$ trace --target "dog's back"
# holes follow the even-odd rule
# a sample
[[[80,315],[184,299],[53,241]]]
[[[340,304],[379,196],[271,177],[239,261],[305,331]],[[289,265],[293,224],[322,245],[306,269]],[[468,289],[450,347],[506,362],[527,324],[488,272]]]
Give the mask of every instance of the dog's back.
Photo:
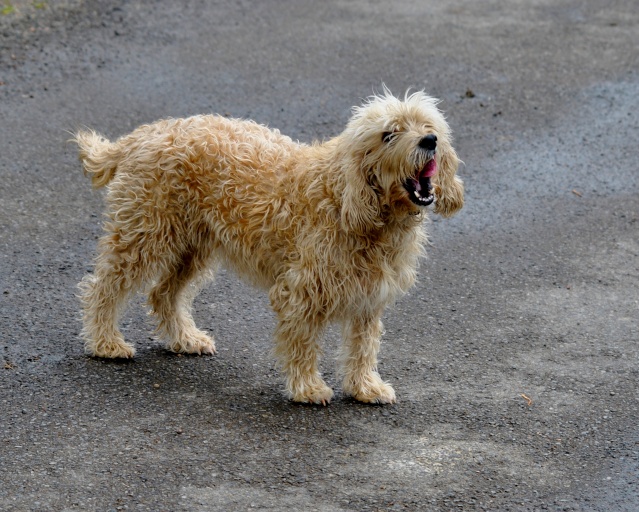
[[[86,173],[91,175],[94,188],[104,187],[122,170],[138,175],[144,172],[156,172],[156,178],[161,179],[161,172],[198,167],[201,171],[214,171],[218,173],[235,168],[249,167],[253,172],[245,177],[249,179],[257,168],[265,172],[281,172],[285,161],[299,146],[288,137],[252,121],[229,119],[214,115],[203,115],[182,119],[168,119],[142,126],[113,143],[93,130],[81,130],[73,137],[79,148],[79,155]],[[261,173],[260,181],[266,177]]]

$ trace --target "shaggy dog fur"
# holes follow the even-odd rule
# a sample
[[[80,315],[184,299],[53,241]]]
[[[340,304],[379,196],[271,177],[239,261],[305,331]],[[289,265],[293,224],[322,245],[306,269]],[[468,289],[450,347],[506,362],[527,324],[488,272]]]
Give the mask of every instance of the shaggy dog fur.
[[[276,316],[275,353],[285,375],[287,392],[292,401],[327,404],[334,394],[318,372],[319,336],[329,321],[340,321],[343,327],[342,371],[344,392],[363,402],[394,403],[395,391],[377,373],[377,358],[382,330],[380,319],[384,308],[413,285],[426,237],[421,225],[427,205],[435,201],[434,212],[449,217],[463,206],[463,184],[455,174],[459,162],[451,143],[449,128],[434,99],[419,91],[399,99],[386,92],[353,109],[353,116],[342,134],[323,143],[302,144],[254,122],[209,115],[164,120],[141,127],[112,143],[92,131],[80,131],[75,137],[83,164],[95,188],[107,186],[107,216],[94,271],[81,282],[84,317],[83,334],[88,355],[110,358],[132,358],[135,347],[125,342],[118,328],[118,318],[129,295],[146,285],[148,302],[171,351],[193,354],[214,354],[214,340],[195,326],[191,313],[192,300],[218,264],[223,264],[267,290]]]

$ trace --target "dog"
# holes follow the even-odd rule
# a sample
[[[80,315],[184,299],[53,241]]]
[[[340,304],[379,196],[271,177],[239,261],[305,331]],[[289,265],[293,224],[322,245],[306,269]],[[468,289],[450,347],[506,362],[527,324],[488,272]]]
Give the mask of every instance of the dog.
[[[393,387],[379,376],[377,365],[384,309],[413,286],[427,239],[422,224],[431,203],[434,212],[447,218],[463,207],[464,198],[463,181],[455,174],[460,162],[452,145],[450,129],[434,98],[419,90],[398,99],[386,89],[353,108],[352,116],[342,134],[321,143],[303,144],[255,122],[210,115],[164,120],[140,127],[112,143],[90,129],[75,133],[81,161],[95,188],[107,186],[105,233],[99,241],[94,271],[80,282],[85,350],[89,355],[106,358],[132,358],[135,351],[118,330],[118,319],[129,295],[143,288],[148,294],[148,303],[171,352],[194,354],[215,354],[214,339],[196,327],[190,311],[194,297],[221,264],[266,290],[277,319],[274,353],[285,376],[286,394],[296,402],[328,405],[334,394],[319,373],[320,334],[329,322],[341,322],[343,335],[340,362],[343,393],[361,402],[385,404],[397,401]]]

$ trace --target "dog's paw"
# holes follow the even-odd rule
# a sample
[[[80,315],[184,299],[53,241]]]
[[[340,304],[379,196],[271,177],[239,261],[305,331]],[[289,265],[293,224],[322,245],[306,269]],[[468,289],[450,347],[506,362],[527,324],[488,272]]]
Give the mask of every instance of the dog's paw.
[[[289,385],[289,395],[292,401],[300,403],[307,403],[321,405],[325,406],[329,404],[334,394],[332,389],[325,384],[321,377],[316,377],[309,381],[293,383]]]
[[[127,343],[122,339],[115,339],[108,341],[103,341],[96,344],[87,343],[85,346],[86,353],[94,357],[117,359],[130,359],[134,357],[135,353],[135,348],[131,345]]]
[[[197,330],[184,332],[179,341],[173,341],[167,344],[167,349],[173,352],[200,355],[214,355],[216,351],[214,340],[204,332]]]
[[[378,374],[374,372],[357,379],[347,379],[344,383],[343,389],[344,393],[350,395],[356,400],[366,403],[377,404],[389,404],[396,403],[396,395],[392,386],[382,380]]]

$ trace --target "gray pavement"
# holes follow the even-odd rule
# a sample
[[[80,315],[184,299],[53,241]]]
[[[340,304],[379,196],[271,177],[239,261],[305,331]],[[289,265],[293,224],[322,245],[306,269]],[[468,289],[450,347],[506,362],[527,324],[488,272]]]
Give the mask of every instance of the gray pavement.
[[[0,16],[0,511],[211,511],[544,510],[639,511],[638,353],[639,325],[639,6],[636,1],[364,1],[67,1],[34,3],[20,0]],[[87,359],[82,350],[76,284],[91,268],[104,204],[82,173],[68,132],[87,125],[114,138],[156,118],[214,112],[255,119],[305,142],[339,133],[353,105],[385,84],[398,94],[412,86],[439,97],[455,136],[467,190],[466,208],[452,220],[433,219],[428,226],[432,242],[416,288],[385,315],[380,371],[395,386],[399,402],[394,406],[367,407],[342,396],[334,369],[338,331],[327,333],[322,370],[338,393],[330,407],[304,407],[287,402],[270,351],[273,320],[266,297],[224,272],[196,301],[197,322],[216,336],[219,352],[215,357],[181,357],[165,352],[155,340],[140,299],[125,314],[123,333],[139,347],[135,361],[127,363]]]

